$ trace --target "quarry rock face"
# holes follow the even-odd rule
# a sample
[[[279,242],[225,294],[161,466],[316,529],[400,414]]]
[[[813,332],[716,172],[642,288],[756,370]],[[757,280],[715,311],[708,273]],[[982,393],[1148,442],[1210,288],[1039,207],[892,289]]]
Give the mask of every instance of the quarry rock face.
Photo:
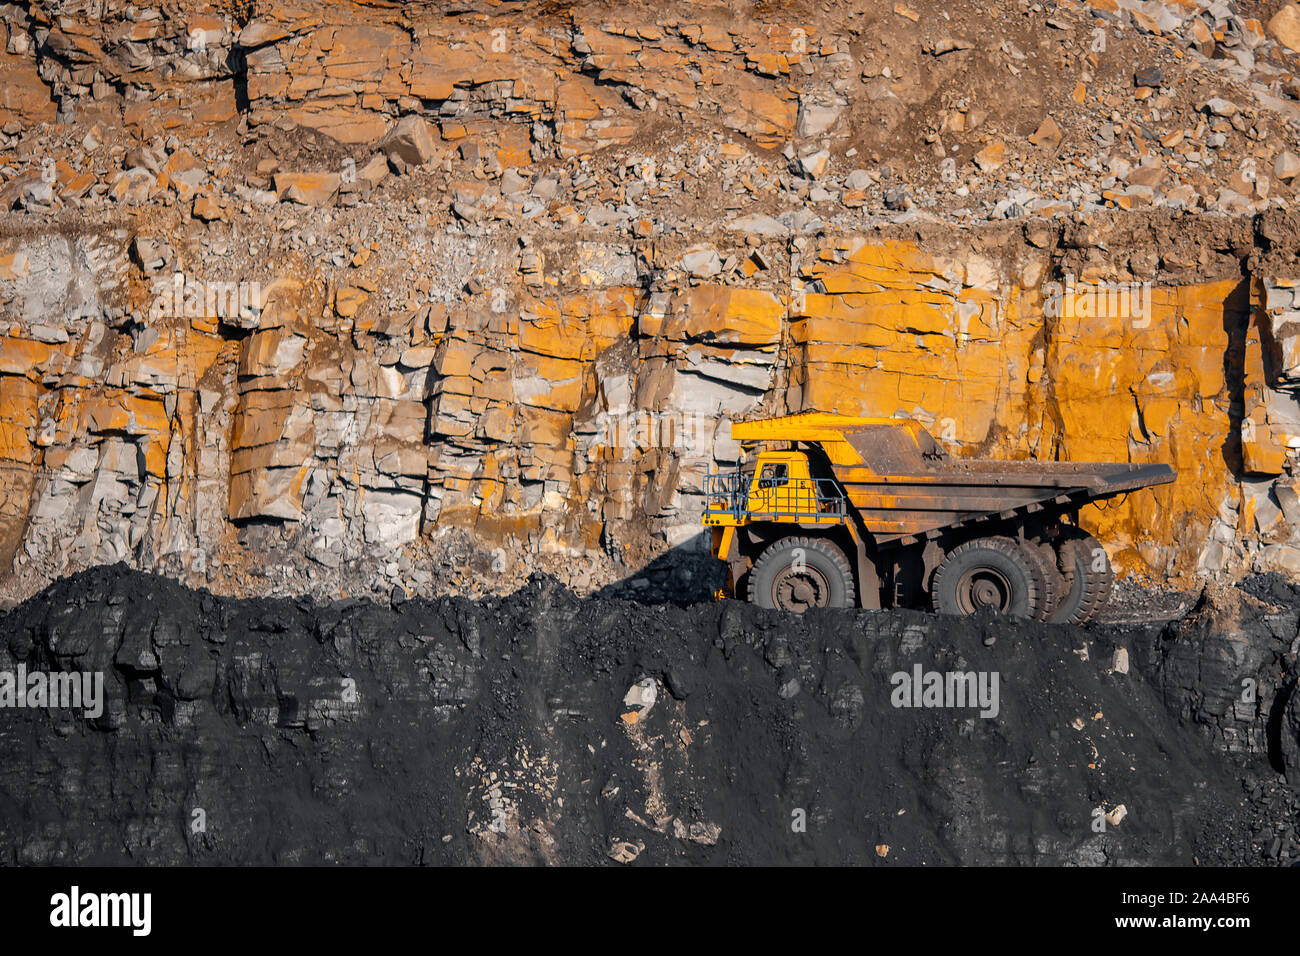
[[[182,252],[165,236],[176,272],[158,269],[135,310],[145,321],[104,319],[106,289],[130,288],[133,257],[125,233],[25,240],[18,245],[14,320],[0,346],[6,543],[16,574],[33,582],[75,567],[124,559],[239,590],[239,568],[258,561],[259,540],[292,541],[296,569],[324,576],[366,556],[391,554],[449,527],[463,529],[510,560],[623,548],[633,569],[665,547],[697,544],[702,475],[738,461],[727,422],[760,413],[818,408],[856,415],[916,417],[952,452],[990,457],[1169,462],[1181,481],[1084,514],[1122,568],[1173,576],[1288,561],[1297,525],[1290,457],[1300,426],[1288,355],[1295,333],[1287,280],[1224,280],[1164,286],[1117,285],[1140,314],[1108,313],[1107,294],[1085,284],[1023,285],[1025,274],[1048,275],[1052,257],[1028,245],[940,256],[910,241],[844,236],[724,247],[729,256],[766,265],[755,285],[686,280],[680,289],[647,293],[639,284],[657,254],[670,274],[682,257],[613,243],[531,241],[475,259],[481,290],[458,301],[419,302],[415,276],[387,286],[379,263],[414,255],[409,235],[363,246],[338,282],[287,269],[245,284],[181,272]],[[455,263],[463,253],[436,235],[424,239]]]
[[[525,16],[505,6],[419,10],[339,2],[209,9],[50,2],[0,10],[7,82],[0,105],[0,593],[21,599],[63,573],[119,560],[229,593],[380,594],[514,586],[541,568],[583,592],[631,581],[666,552],[698,557],[702,475],[739,460],[728,421],[809,409],[918,419],[956,456],[1170,462],[1180,480],[1082,513],[1121,571],[1178,579],[1300,569],[1300,513],[1293,474],[1300,437],[1296,223],[1291,212],[1296,108],[1274,64],[1289,63],[1285,16],[1264,27],[1231,4],[1060,3],[1052,25],[993,10],[1006,42],[972,14],[920,3],[863,13],[848,6],[735,16],[719,5],[573,7]]]

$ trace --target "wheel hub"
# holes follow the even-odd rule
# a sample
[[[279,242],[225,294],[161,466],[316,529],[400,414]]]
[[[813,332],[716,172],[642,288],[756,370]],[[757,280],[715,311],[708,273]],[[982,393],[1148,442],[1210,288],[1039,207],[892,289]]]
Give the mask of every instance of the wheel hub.
[[[1011,583],[1002,573],[995,569],[986,567],[973,569],[964,574],[958,584],[957,597],[963,613],[972,614],[984,608],[990,608],[1000,614],[1008,613],[1011,607],[1013,591]]]
[[[806,567],[798,571],[787,569],[777,576],[772,585],[772,601],[774,606],[781,609],[800,613],[812,607],[828,607],[830,596],[830,583],[817,569]]]

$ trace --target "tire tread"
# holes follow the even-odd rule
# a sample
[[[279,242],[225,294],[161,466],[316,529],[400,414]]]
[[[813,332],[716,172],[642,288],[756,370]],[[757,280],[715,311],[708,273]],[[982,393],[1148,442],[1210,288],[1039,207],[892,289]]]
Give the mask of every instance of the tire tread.
[[[1059,564],[1067,585],[1066,599],[1073,594],[1076,568],[1082,566],[1088,569],[1084,574],[1083,590],[1076,603],[1059,609],[1050,619],[1062,623],[1081,624],[1093,619],[1108,603],[1113,586],[1114,574],[1107,556],[1103,571],[1091,571],[1091,560],[1097,549],[1105,556],[1105,551],[1093,536],[1080,532],[1067,538],[1058,548]]]
[[[747,597],[750,603],[759,604],[756,598],[761,588],[758,583],[763,577],[762,571],[770,563],[783,559],[783,555],[793,548],[802,547],[806,550],[813,550],[829,558],[841,575],[844,584],[847,607],[856,607],[856,593],[852,568],[842,549],[833,542],[823,538],[798,536],[782,538],[767,546],[749,571]]]
[[[1016,561],[1024,572],[1028,587],[1026,605],[1029,618],[1037,618],[1041,604],[1043,587],[1041,571],[1036,560],[1025,552],[1018,541],[1004,536],[991,536],[972,539],[959,545],[951,550],[935,570],[931,579],[930,593],[936,610],[939,610],[937,596],[942,593],[946,577],[959,562],[960,555],[979,549],[988,549],[1000,552]]]

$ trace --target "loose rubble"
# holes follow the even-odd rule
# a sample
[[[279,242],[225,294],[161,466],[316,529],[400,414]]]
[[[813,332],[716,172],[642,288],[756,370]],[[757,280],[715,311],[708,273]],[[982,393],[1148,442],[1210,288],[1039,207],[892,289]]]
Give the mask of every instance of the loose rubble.
[[[1295,693],[1300,594],[1276,577],[1251,578],[1243,588],[1209,588],[1178,610],[1161,597],[1130,589],[1125,605],[1148,620],[1089,628],[890,612],[827,611],[792,617],[729,601],[681,607],[575,596],[550,579],[536,578],[509,598],[412,600],[380,605],[358,600],[227,599],[118,566],[63,579],[0,620],[0,670],[102,671],[106,701],[98,717],[58,708],[6,709],[0,731],[0,860],[6,863],[261,864],[391,863],[1029,865],[1285,865],[1300,860],[1300,801],[1293,777],[1300,764],[1300,701]],[[998,674],[998,714],[982,718],[974,705],[896,707],[895,677],[913,671]],[[1128,672],[1110,666],[1121,649],[1133,655]]]

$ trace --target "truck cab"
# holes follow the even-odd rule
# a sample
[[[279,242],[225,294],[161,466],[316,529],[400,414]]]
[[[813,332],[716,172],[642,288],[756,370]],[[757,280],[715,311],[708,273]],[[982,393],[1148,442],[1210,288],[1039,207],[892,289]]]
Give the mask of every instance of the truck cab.
[[[706,503],[702,522],[712,528],[712,552],[729,563],[724,593],[733,593],[738,583],[747,576],[750,545],[761,540],[784,540],[796,548],[790,568],[771,583],[774,599],[787,607],[823,606],[829,600],[837,604],[848,599],[841,591],[852,586],[852,575],[847,565],[819,574],[818,555],[813,554],[810,563],[803,558],[817,548],[816,542],[807,549],[797,547],[807,539],[795,536],[802,530],[815,534],[832,534],[845,527],[848,503],[842,488],[824,463],[815,462],[808,451],[765,448],[735,470],[705,476]]]
[[[846,501],[842,490],[834,478],[816,474],[807,452],[794,450],[761,450],[751,465],[743,465],[734,471],[706,475],[704,524],[716,527],[733,527],[760,522],[805,525],[838,525],[844,520]]]
[[[748,491],[746,506],[750,519],[789,523],[837,524],[843,515],[833,505],[841,498],[832,479],[812,476],[808,454],[798,451],[765,451],[759,455]]]

